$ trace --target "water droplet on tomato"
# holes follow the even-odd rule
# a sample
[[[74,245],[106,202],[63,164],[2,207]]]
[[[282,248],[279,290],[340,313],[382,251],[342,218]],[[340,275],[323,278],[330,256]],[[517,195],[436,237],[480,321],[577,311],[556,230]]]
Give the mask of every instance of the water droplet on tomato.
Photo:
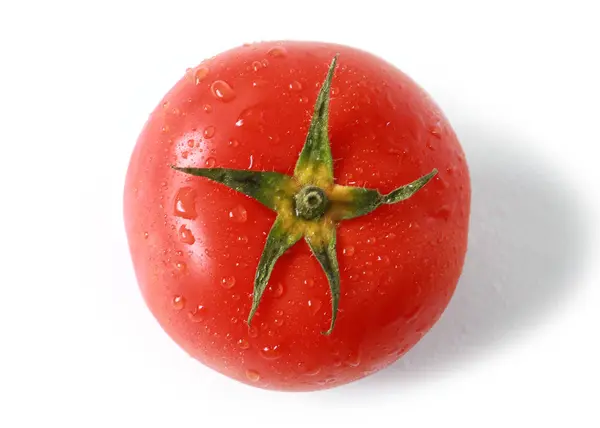
[[[332,87],[331,90],[331,95],[334,96],[338,95],[339,93],[339,88],[337,87]]]
[[[309,300],[308,301],[308,305],[309,311],[312,315],[316,315],[322,306],[322,302],[318,299],[311,299]]]
[[[191,230],[184,225],[181,225],[179,230],[179,234],[180,240],[181,242],[186,244],[191,245],[195,243],[195,238],[192,233]]]
[[[175,198],[174,211],[174,215],[184,218],[189,219],[195,219],[197,215],[195,204],[196,193],[193,188],[187,187],[182,187],[177,193]]]
[[[205,162],[205,166],[208,168],[213,168],[215,166],[216,162],[215,158],[211,157],[208,157]]]
[[[314,376],[318,375],[321,371],[320,367],[319,366],[308,364],[310,363],[299,362],[297,366],[300,373],[309,376]]]
[[[247,127],[251,127],[260,131],[265,124],[264,111],[253,107],[249,107],[241,111],[238,117],[237,121],[235,122],[235,126],[239,127],[243,126]]]
[[[179,295],[177,295],[173,297],[172,301],[172,305],[174,309],[179,310],[183,309],[185,306],[186,300],[183,296]]]
[[[213,126],[209,126],[204,129],[203,134],[204,138],[209,139],[213,137],[215,133],[215,127]]]
[[[187,267],[188,266],[184,263],[186,262],[179,261],[175,263],[175,267],[180,271],[185,271]]]
[[[250,348],[250,345],[248,341],[242,338],[238,340],[237,344],[239,348],[245,350]]]
[[[357,367],[360,365],[361,361],[361,357],[359,352],[357,351],[352,351],[348,356],[345,362],[349,366],[353,367]]]
[[[277,318],[273,321],[274,324],[279,327],[283,325],[283,317],[284,313],[283,310],[276,310],[275,315],[276,313]]]
[[[161,128],[161,132],[165,133],[169,132],[170,129],[168,125],[165,125]]]
[[[343,248],[343,255],[350,257],[354,255],[355,251],[355,248],[352,246],[347,246]]]
[[[390,264],[390,260],[389,256],[385,255],[381,256],[382,255],[378,256],[377,257],[377,261],[382,263],[382,264],[386,266]]]
[[[212,113],[213,109],[213,107],[209,104],[205,104],[203,107],[204,112],[208,114]]]
[[[274,285],[269,285],[268,290],[271,294],[274,297],[278,298],[282,296],[284,291],[284,289],[283,284],[279,283],[278,283]]]
[[[237,237],[237,241],[244,244],[248,243],[248,237],[244,235],[241,235]]]
[[[231,276],[226,276],[228,277],[223,277],[221,280],[221,284],[223,288],[227,289],[231,289],[235,284],[236,280],[235,277]]]
[[[143,237],[144,235],[144,239],[148,239],[149,235],[149,234],[148,232],[144,232]]]
[[[229,145],[234,148],[237,148],[239,145],[239,141],[238,141],[234,139],[233,139],[229,141]]]
[[[187,142],[188,147],[193,148],[195,144],[195,140],[193,139],[189,139]]]
[[[314,280],[312,278],[308,278],[304,280],[303,283],[306,287],[313,287],[314,285]]]
[[[255,72],[261,69],[262,67],[262,66],[261,62],[257,61],[253,61],[252,64],[252,68]]]
[[[430,134],[431,134],[438,139],[441,139],[442,130],[442,126],[440,121],[438,121],[432,126],[431,126],[429,130]]]
[[[204,80],[209,73],[209,68],[205,66],[200,66],[195,70],[194,75],[194,81],[197,86],[202,80]]]
[[[248,333],[249,337],[254,338],[256,338],[258,335],[258,329],[255,329],[257,328],[253,326],[249,326],[248,329]]]
[[[323,380],[325,381],[322,381],[323,385],[330,385],[336,382],[337,380],[335,376],[328,376],[328,377]]]
[[[272,57],[277,58],[281,58],[286,56],[287,52],[285,48],[281,46],[275,46],[267,51],[267,54]]]
[[[189,155],[189,152],[187,151],[183,151],[181,154],[181,155],[183,159],[187,159]]]
[[[233,221],[239,223],[243,223],[247,221],[247,212],[243,206],[239,205],[238,205],[229,212],[229,218]]]
[[[302,85],[300,82],[296,81],[292,81],[289,85],[289,89],[292,91],[293,91],[297,92],[302,90]]]
[[[264,358],[268,360],[274,360],[280,358],[282,355],[281,347],[279,345],[276,345],[272,346],[266,346],[261,349],[260,350],[260,355]]]
[[[241,297],[239,294],[232,294],[231,298],[235,301],[239,301]]]
[[[369,238],[365,241],[369,244],[374,244],[376,242],[376,238],[375,237],[371,237]]]
[[[198,305],[195,309],[188,313],[189,319],[194,322],[202,322],[204,319],[206,314],[206,310],[204,306],[202,305]]]
[[[246,369],[246,377],[252,382],[258,382],[260,379],[260,374],[255,370],[248,369],[247,371]]]
[[[228,102],[234,99],[236,95],[234,91],[228,83],[222,80],[215,80],[211,85],[211,92],[214,97],[219,100],[224,102]]]

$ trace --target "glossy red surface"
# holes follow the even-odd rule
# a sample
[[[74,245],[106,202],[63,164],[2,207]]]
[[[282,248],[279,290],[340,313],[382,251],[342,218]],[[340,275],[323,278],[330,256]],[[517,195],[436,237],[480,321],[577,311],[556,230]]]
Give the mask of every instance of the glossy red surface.
[[[397,360],[429,330],[447,306],[461,272],[467,244],[470,196],[468,171],[463,152],[449,123],[429,96],[396,67],[361,50],[321,43],[284,42],[254,44],[227,51],[188,71],[153,111],[135,146],[127,176],[124,203],[126,227],[137,279],[146,302],[162,327],[186,352],[212,368],[241,381],[259,387],[288,390],[310,390],[336,386],[370,374]],[[277,262],[270,283],[250,329],[245,321],[249,312],[255,269],[275,214],[250,198],[202,178],[188,176],[169,169],[169,164],[276,171],[291,174],[304,141],[317,93],[332,57],[340,53],[332,87],[330,133],[336,183],[374,188],[386,193],[437,168],[440,174],[408,201],[380,208],[367,216],[343,222],[338,226],[338,253],[341,275],[340,312],[332,336],[321,335],[329,326],[331,312],[328,282],[304,241],[297,244]]]

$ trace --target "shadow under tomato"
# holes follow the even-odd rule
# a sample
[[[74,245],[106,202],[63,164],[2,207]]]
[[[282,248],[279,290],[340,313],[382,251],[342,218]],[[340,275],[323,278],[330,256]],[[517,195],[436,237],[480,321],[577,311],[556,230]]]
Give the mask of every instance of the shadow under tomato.
[[[343,388],[364,390],[400,389],[408,382],[431,378],[430,373],[441,373],[461,369],[463,365],[499,351],[517,332],[534,327],[556,311],[576,290],[578,276],[584,265],[586,253],[586,228],[582,208],[578,202],[577,191],[571,188],[568,178],[563,177],[514,139],[484,133],[476,129],[465,129],[461,136],[469,164],[472,182],[472,208],[468,251],[463,273],[451,302],[442,317],[424,338],[400,360],[386,369]]]

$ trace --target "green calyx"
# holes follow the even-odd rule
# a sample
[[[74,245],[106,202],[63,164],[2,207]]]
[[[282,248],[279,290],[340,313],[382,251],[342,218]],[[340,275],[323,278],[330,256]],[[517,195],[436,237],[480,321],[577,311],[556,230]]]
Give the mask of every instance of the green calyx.
[[[248,318],[248,325],[256,312],[276,262],[283,253],[303,237],[320,264],[329,282],[332,302],[332,315],[329,329],[322,334],[330,335],[335,325],[340,296],[340,279],[336,248],[336,226],[338,222],[368,214],[383,204],[394,204],[410,197],[429,182],[437,174],[435,170],[385,195],[380,194],[377,190],[335,184],[333,174],[333,164],[328,133],[329,104],[331,83],[337,62],[337,55],[331,63],[325,80],[318,95],[306,140],[295,167],[293,176],[271,172],[248,171],[223,168],[194,168],[171,166],[175,170],[195,176],[204,177],[249,196],[277,213],[276,219],[268,235],[255,275],[252,306]]]

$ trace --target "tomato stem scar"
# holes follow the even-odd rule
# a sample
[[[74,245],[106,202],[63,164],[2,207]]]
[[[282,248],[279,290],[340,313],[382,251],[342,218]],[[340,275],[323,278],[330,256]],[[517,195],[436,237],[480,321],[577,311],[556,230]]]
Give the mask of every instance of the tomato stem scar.
[[[313,220],[323,216],[328,206],[328,198],[324,191],[320,187],[308,185],[301,189],[294,197],[295,206],[294,207],[296,216],[297,216],[306,220]]]

